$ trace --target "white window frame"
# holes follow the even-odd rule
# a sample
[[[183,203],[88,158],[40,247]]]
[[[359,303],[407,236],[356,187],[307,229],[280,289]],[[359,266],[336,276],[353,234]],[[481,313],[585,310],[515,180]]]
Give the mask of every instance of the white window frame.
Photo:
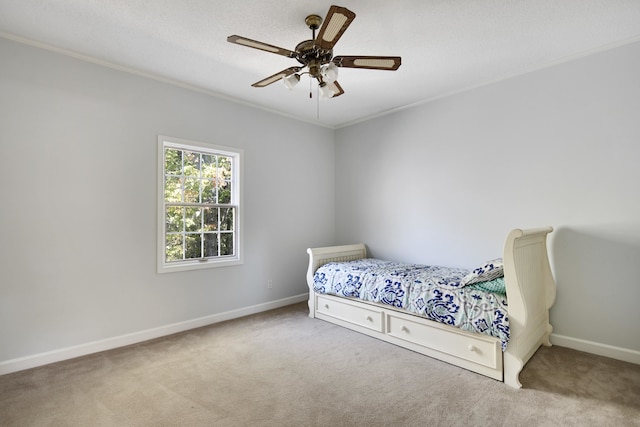
[[[236,265],[243,263],[243,250],[244,246],[242,237],[243,215],[242,202],[243,192],[242,165],[243,153],[242,149],[228,147],[167,136],[158,135],[157,194],[157,272],[162,273],[193,270]],[[231,192],[231,203],[236,209],[234,217],[234,255],[167,262],[165,258],[166,226],[165,214],[166,210],[165,201],[165,162],[164,155],[166,147],[232,157]]]

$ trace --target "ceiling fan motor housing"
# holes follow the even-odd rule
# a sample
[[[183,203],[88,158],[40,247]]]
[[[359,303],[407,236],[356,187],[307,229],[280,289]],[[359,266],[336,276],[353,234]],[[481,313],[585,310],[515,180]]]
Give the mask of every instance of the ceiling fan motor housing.
[[[330,62],[333,57],[333,53],[332,49],[323,49],[316,46],[314,40],[307,40],[298,44],[295,49],[296,53],[296,60],[309,68],[309,74],[315,77],[319,76],[321,66]]]

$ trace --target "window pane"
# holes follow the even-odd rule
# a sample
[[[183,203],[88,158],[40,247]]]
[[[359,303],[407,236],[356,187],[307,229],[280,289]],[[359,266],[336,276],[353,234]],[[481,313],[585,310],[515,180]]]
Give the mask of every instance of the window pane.
[[[220,238],[220,256],[229,255],[234,255],[233,238],[233,233],[221,233]]]
[[[182,202],[182,178],[178,177],[169,176],[165,178],[164,193],[164,197],[166,202]]]
[[[223,181],[225,182],[219,183],[221,184],[218,189],[218,203],[223,204],[227,204],[231,203],[231,182],[227,181]]]
[[[206,233],[206,231],[216,231],[218,228],[218,208],[204,208],[204,220],[203,229]]]
[[[167,235],[166,240],[166,248],[165,253],[167,262],[184,260],[183,259],[184,254],[183,249],[183,242],[182,235]]]
[[[231,179],[231,158],[223,156],[220,156],[218,159],[217,179],[218,189],[218,203],[231,203],[231,187],[230,183]]]
[[[202,177],[212,179],[216,177],[216,157],[218,156],[212,155],[202,154]]]
[[[185,197],[184,201],[188,203],[199,203],[200,181],[196,178],[185,178],[184,188],[185,187],[184,193],[184,197]]]
[[[196,232],[201,230],[201,209],[196,207],[185,207],[185,231],[190,232]]]
[[[183,155],[184,159],[184,167],[183,172],[185,176],[194,177],[200,177],[200,154],[196,152],[188,151],[185,150]]]
[[[218,159],[218,168],[223,171],[223,178],[227,179],[230,178],[231,174],[231,165],[232,160],[230,157],[224,156],[219,156]]]
[[[201,234],[189,234],[185,236],[185,259],[201,258]]]
[[[167,148],[165,150],[165,164],[164,168],[166,174],[180,175],[182,171],[182,150]]]
[[[204,236],[204,243],[205,257],[218,256],[218,233],[206,233]]]
[[[233,219],[234,212],[234,208],[220,208],[220,230],[233,231],[234,217]]]
[[[184,222],[183,218],[184,214],[184,207],[167,207],[165,215],[166,227],[166,232],[182,232],[183,230]]]
[[[210,179],[206,179],[201,181],[202,191],[202,203],[216,203],[216,195],[215,180]]]

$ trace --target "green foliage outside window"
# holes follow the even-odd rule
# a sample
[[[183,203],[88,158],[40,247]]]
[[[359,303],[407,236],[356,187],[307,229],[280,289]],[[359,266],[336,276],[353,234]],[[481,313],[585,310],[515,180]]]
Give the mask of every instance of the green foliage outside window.
[[[232,204],[232,157],[165,147],[164,152],[165,250],[165,262],[234,255],[234,230],[236,208]]]

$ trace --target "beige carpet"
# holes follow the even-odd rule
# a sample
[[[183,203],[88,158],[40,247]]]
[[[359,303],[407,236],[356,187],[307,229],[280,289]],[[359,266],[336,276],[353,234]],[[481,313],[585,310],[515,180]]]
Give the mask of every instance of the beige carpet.
[[[157,340],[0,377],[0,426],[7,426],[488,426],[640,426],[640,366],[557,347],[540,349],[521,373],[522,390],[514,390],[496,381],[307,316],[306,303],[199,329]]]

